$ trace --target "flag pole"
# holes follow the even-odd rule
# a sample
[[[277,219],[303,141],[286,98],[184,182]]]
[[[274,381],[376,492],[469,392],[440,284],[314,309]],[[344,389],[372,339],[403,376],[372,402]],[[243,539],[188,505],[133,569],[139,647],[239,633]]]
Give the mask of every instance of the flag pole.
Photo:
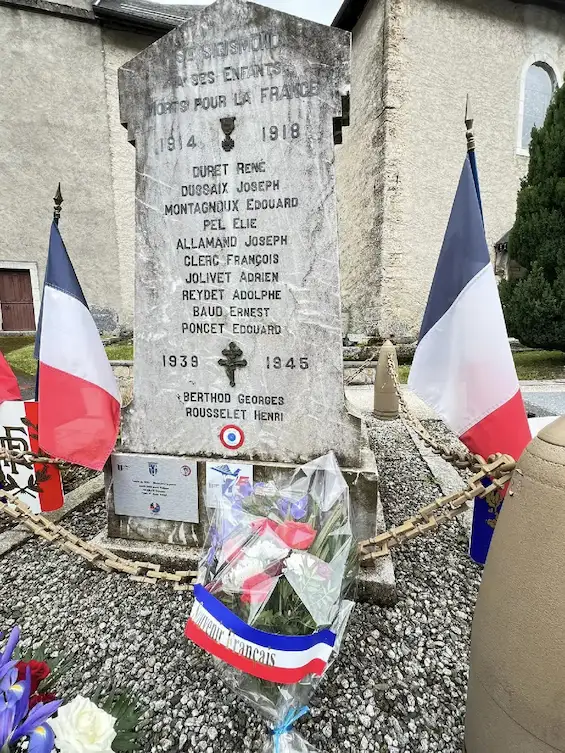
[[[470,94],[467,94],[466,102],[465,117],[467,148],[470,163],[476,190],[480,209],[484,224],[483,210],[479,184],[475,150],[474,119],[471,108]]]
[[[474,119],[472,115],[471,108],[470,96],[471,95],[467,94],[466,103],[465,118],[467,146],[468,152],[475,152],[475,143],[473,127],[474,125]]]
[[[37,360],[37,364],[35,390],[35,400],[39,401],[39,373],[40,369],[39,354],[39,342],[41,335],[42,311],[43,301],[42,301],[36,333],[35,352],[35,356]],[[63,199],[60,182],[59,181],[53,201],[54,202],[53,217],[53,222],[58,228],[59,220],[61,215]]]
[[[490,494],[491,499],[475,499],[472,527],[469,545],[469,553],[472,560],[484,566],[492,538],[497,509],[496,504],[500,499],[494,500],[494,494]],[[474,118],[472,113],[470,95],[467,93],[465,115],[467,149],[482,218],[483,213],[475,151],[476,147],[474,132]],[[490,483],[490,479],[483,479],[484,483]]]

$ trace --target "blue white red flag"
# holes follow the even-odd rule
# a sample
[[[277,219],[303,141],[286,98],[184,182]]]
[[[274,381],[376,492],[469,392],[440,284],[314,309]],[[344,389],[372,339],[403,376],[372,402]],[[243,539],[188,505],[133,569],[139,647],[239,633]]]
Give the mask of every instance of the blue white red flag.
[[[118,432],[120,416],[120,400],[118,387],[98,332],[60,234],[57,225],[52,223],[41,313],[36,340],[36,356],[39,362],[39,446],[52,456],[100,471],[114,447]]]
[[[467,155],[461,176],[431,289],[409,378],[409,387],[437,413],[471,451],[486,458],[495,452],[508,453],[517,460],[530,440],[531,436],[510,348],[493,268],[490,260],[484,231],[479,198],[469,155]]]
[[[322,676],[336,643],[336,634],[327,628],[307,636],[290,636],[268,633],[250,626],[233,613],[201,585],[195,585],[194,590],[195,601],[184,635],[204,650],[226,663],[246,673],[265,680],[281,684],[294,684],[311,674]]]

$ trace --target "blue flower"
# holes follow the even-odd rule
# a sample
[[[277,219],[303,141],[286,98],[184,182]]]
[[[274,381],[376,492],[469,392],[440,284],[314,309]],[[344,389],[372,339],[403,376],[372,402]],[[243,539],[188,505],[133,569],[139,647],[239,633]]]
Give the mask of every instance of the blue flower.
[[[238,490],[240,495],[244,498],[250,496],[253,492],[253,488],[247,478],[243,478],[245,479],[238,481]]]
[[[306,516],[308,508],[308,495],[306,495],[297,501],[287,498],[282,498],[277,502],[277,506],[283,517],[287,517],[289,510],[292,517],[296,520],[300,520]]]
[[[11,746],[24,737],[30,737],[29,753],[51,753],[53,746],[53,732],[45,722],[59,707],[62,701],[54,701],[46,704],[38,703],[30,710],[29,703],[31,684],[31,671],[27,666],[25,679],[18,681],[15,666],[16,662],[11,659],[20,634],[19,628],[15,628],[11,634],[6,648],[0,658],[0,750],[5,746]]]
[[[30,682],[28,677],[25,681],[16,683],[17,687],[13,686],[0,700],[0,749],[5,745],[10,746],[26,736],[30,736],[30,750],[34,753],[51,753],[53,746],[52,732],[49,726],[45,724],[46,720],[54,714],[61,704],[61,701],[54,701],[46,704],[38,703],[30,710],[28,709]]]
[[[209,531],[209,536],[210,546],[207,555],[206,561],[208,565],[211,565],[214,559],[217,548],[220,543],[220,539],[218,531],[215,525],[212,525]]]
[[[0,669],[6,664],[12,660],[12,655],[19,640],[20,636],[20,629],[16,626],[12,630],[5,649],[3,653],[0,656]],[[0,640],[3,636],[0,633]]]
[[[28,749],[28,753],[51,753],[54,745],[54,734],[50,726],[44,723],[35,728],[31,735]]]
[[[0,667],[0,694],[7,691],[16,681],[18,673],[16,667],[16,660],[9,662]]]

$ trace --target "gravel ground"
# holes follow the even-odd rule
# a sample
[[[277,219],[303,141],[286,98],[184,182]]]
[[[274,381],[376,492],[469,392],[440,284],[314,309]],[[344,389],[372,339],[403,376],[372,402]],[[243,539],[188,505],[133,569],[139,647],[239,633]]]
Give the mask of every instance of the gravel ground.
[[[17,523],[13,519],[5,515],[0,514],[0,534],[13,527]]]
[[[206,753],[259,751],[265,742],[267,727],[223,685],[212,659],[183,639],[183,627],[191,607],[191,595],[169,591],[165,585],[148,586],[116,575],[89,570],[81,561],[34,540],[0,560],[0,625],[5,631],[18,622],[28,643],[44,640],[49,645],[74,654],[77,660],[60,689],[63,696],[90,692],[99,681],[114,682],[135,692],[145,708],[149,723],[143,753],[193,751]],[[466,557],[467,542],[459,526],[453,525],[427,539],[418,540],[394,555],[399,601],[393,608],[357,605],[339,656],[311,704],[311,713],[298,724],[299,731],[322,753],[369,751],[395,753],[402,751],[460,753],[462,744],[470,626],[481,570]],[[389,524],[396,524],[440,493],[401,422],[374,423],[369,428],[381,472],[381,491]],[[65,520],[80,535],[92,535],[104,521],[103,505],[99,502]]]
[[[62,480],[64,491],[67,492],[71,491],[83,484],[98,474],[100,472],[74,465],[73,465],[62,471]]]

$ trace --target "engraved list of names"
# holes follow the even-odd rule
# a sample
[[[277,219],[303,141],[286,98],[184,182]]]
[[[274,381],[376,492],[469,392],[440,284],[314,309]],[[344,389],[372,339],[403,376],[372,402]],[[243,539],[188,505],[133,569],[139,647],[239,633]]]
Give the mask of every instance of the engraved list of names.
[[[120,114],[136,147],[136,258],[134,402],[124,428],[128,450],[299,462],[333,449],[344,463],[357,463],[358,423],[345,410],[343,396],[340,305],[334,163],[334,118],[339,118],[348,81],[349,35],[240,0],[218,0],[120,69]]]

